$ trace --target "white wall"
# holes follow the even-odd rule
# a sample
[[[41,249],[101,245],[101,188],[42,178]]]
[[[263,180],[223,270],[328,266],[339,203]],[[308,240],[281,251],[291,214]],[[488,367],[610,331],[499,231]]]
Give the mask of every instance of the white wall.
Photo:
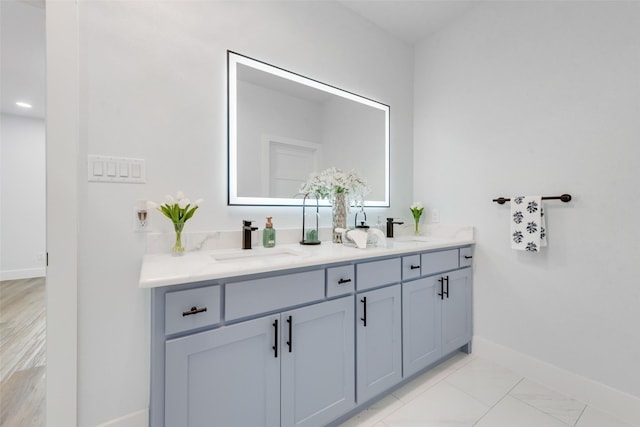
[[[367,180],[368,185],[371,191],[367,196],[368,200],[382,201],[385,197],[385,142],[384,138],[385,130],[385,115],[384,111],[347,100],[343,98],[334,98],[324,104],[323,111],[322,141],[326,148],[324,162],[325,167],[335,166],[346,171],[354,170]]]
[[[162,200],[164,194],[182,190],[193,199],[203,197],[206,202],[187,226],[190,230],[239,229],[242,218],[257,219],[271,214],[279,227],[300,227],[300,208],[226,207],[226,49],[230,49],[377,100],[392,106],[393,207],[389,211],[402,211],[411,203],[412,185],[411,159],[412,151],[412,90],[413,56],[411,48],[392,39],[338,4],[325,2],[80,2],[80,176],[86,176],[86,154],[97,154],[143,158],[147,160],[147,183],[142,185],[79,183],[78,314],[78,426],[92,426],[148,407],[149,291],[137,289],[141,258],[144,252],[144,235],[133,234],[132,211],[136,199]],[[156,212],[153,221],[155,229],[169,231],[169,223]]]
[[[319,103],[286,94],[282,92],[239,80],[237,84],[238,110],[237,116],[238,128],[237,134],[239,163],[237,176],[238,196],[247,197],[293,197],[298,189],[291,194],[285,194],[269,195],[269,186],[263,186],[263,157],[262,137],[267,135],[295,139],[318,144],[321,143],[321,108]]]
[[[45,129],[43,120],[1,113],[0,118],[0,237],[0,279],[5,280],[45,276],[45,227],[46,215],[45,192]]]
[[[474,283],[476,335],[625,392],[640,397],[640,289],[637,278],[640,241],[637,224],[640,207],[640,120],[640,2],[491,2],[482,5],[417,47],[415,57],[415,130],[414,195],[430,207],[440,208],[443,221],[477,226],[477,241]],[[492,198],[522,194],[560,195],[566,191],[575,197],[569,205],[556,201],[546,203],[550,247],[538,254],[514,252],[509,245],[509,206],[492,203]]]

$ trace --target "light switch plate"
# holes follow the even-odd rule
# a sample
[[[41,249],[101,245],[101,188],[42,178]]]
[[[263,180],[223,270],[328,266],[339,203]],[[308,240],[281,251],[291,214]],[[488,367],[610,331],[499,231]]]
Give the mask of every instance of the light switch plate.
[[[144,159],[126,158],[120,157],[106,156],[88,155],[88,181],[93,182],[128,183],[146,183],[146,167]]]
[[[431,222],[434,223],[439,223],[440,221],[440,213],[439,209],[435,208],[432,208],[431,213]]]

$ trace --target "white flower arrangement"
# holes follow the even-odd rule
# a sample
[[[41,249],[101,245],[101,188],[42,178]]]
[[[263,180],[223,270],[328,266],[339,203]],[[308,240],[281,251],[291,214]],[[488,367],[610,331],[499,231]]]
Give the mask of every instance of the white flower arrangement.
[[[347,172],[335,167],[331,167],[318,174],[311,174],[309,180],[301,186],[300,192],[303,194],[314,194],[320,199],[325,199],[330,201],[335,199],[336,195],[343,194],[348,201],[354,202],[356,206],[362,206],[364,203],[364,198],[370,191],[365,180],[354,170]]]
[[[170,195],[165,195],[165,203],[156,208],[159,211],[172,221],[175,232],[175,243],[171,250],[173,255],[181,255],[185,253],[185,248],[182,243],[182,232],[186,221],[192,217],[203,201],[203,199],[198,199],[192,205],[189,199],[185,197],[183,192],[179,191],[175,198]]]
[[[411,211],[414,218],[415,224],[415,229],[414,231],[416,235],[419,234],[419,222],[420,218],[424,211],[424,207],[421,202],[414,202],[410,207],[410,211]]]
[[[182,191],[178,191],[175,198],[170,195],[165,195],[165,203],[156,208],[174,223],[184,223],[193,216],[193,215],[203,201],[203,199],[196,200],[192,205],[189,199],[185,197]]]

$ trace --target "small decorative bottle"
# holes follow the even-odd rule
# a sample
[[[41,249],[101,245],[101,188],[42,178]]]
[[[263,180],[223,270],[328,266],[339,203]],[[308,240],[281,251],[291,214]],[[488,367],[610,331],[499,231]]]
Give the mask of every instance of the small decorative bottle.
[[[276,231],[273,227],[272,221],[272,217],[266,217],[267,221],[264,228],[263,233],[263,247],[267,248],[271,248],[275,246],[276,242]]]

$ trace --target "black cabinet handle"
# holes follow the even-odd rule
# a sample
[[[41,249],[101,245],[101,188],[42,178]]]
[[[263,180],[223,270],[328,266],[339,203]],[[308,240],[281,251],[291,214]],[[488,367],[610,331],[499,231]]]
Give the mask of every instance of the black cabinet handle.
[[[449,296],[449,276],[446,276],[443,281],[444,282],[446,282],[446,291],[443,291],[443,292],[446,296],[448,300]]]
[[[474,257],[472,256],[465,255],[464,258],[467,259],[471,259]]]
[[[449,276],[439,277],[438,281],[440,284],[440,291],[437,295],[441,297],[442,301],[446,295],[447,299],[449,298]],[[446,283],[446,289],[445,286],[445,281]]]
[[[278,356],[278,319],[275,319],[273,324],[274,330],[274,337],[275,335],[274,341],[274,345],[272,348],[274,351],[274,357],[277,358]]]
[[[351,282],[351,281],[350,277],[349,279],[344,279],[342,278],[338,280],[338,284],[342,284]]]
[[[367,302],[367,297],[363,297],[361,300],[361,301],[363,304],[363,314],[365,316],[360,319],[363,321],[363,326],[366,327],[367,325],[367,307],[366,300]]]
[[[292,316],[289,316],[287,319],[289,335],[289,340],[287,341],[288,349],[289,352],[292,352]]]
[[[186,316],[195,314],[208,311],[207,310],[207,307],[199,308],[198,308],[195,306],[194,306],[188,311],[184,311],[182,314],[183,317]]]
[[[420,265],[411,265],[410,268],[412,270],[416,269],[420,269]]]

